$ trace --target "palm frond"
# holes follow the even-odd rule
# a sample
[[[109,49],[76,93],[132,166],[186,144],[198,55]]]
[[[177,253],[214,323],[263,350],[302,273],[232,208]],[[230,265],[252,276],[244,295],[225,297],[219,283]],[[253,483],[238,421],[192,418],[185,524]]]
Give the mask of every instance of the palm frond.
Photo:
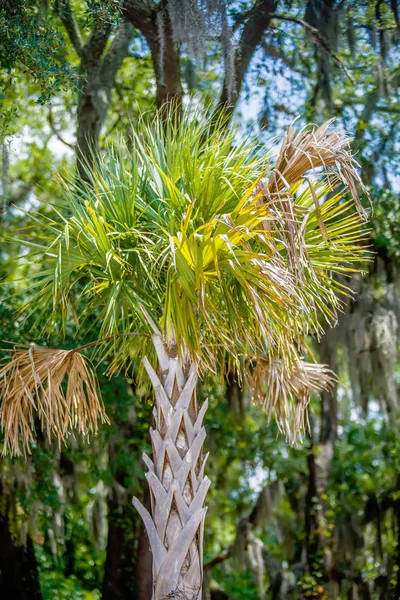
[[[77,431],[82,435],[98,430],[99,423],[108,421],[103,406],[95,373],[87,357],[74,350],[59,350],[33,345],[28,346],[19,344],[15,346],[11,359],[0,369],[0,391],[2,398],[0,410],[0,421],[5,435],[3,452],[17,455],[30,453],[30,443],[35,439],[35,429],[38,424],[45,430],[49,439],[54,438],[64,442],[70,430]]]
[[[288,266],[299,277],[303,275],[305,263],[312,266],[307,249],[307,241],[304,234],[311,229],[305,227],[310,216],[314,217],[311,221],[318,225],[324,243],[328,247],[329,241],[324,215],[321,206],[329,197],[334,196],[336,204],[340,203],[344,194],[349,195],[362,220],[366,220],[368,214],[361,201],[360,192],[369,199],[368,190],[361,180],[359,173],[359,166],[351,151],[350,137],[343,132],[330,129],[333,119],[319,127],[307,126],[299,131],[292,125],[285,135],[275,164],[266,177],[262,179],[257,187],[260,200],[269,204],[272,215],[264,225],[266,229],[272,229],[278,232],[285,246],[288,258]],[[309,206],[304,212],[305,204]]]
[[[351,152],[351,138],[343,132],[329,129],[334,120],[329,120],[319,127],[308,126],[298,131],[293,125],[289,128],[282,143],[277,161],[268,178],[268,193],[279,195],[284,189],[289,190],[300,181],[311,171],[318,174],[320,168],[334,190],[338,182],[343,184],[349,191],[361,215],[365,216],[365,210],[360,199],[359,190],[369,199],[369,193],[359,174],[359,166]]]
[[[326,365],[305,361],[299,357],[291,363],[284,359],[278,360],[259,357],[254,361],[250,361],[246,371],[247,378],[252,391],[254,400],[260,403],[269,416],[274,416],[279,428],[287,437],[293,441],[297,432],[304,431],[311,392],[317,393],[331,388],[335,380],[335,375]]]
[[[98,356],[109,360],[110,370],[121,368],[149,344],[147,336],[138,341],[126,335],[133,331],[150,335],[149,316],[167,341],[176,343],[181,356],[189,353],[200,371],[223,369],[228,355],[231,364],[238,364],[251,355],[271,365],[267,373],[288,374],[288,384],[272,384],[265,407],[275,404],[283,422],[288,399],[298,394],[300,407],[307,403],[307,377],[316,367],[299,367],[299,353],[304,354],[306,337],[321,334],[323,320],[334,323],[347,287],[337,281],[337,274],[346,275],[358,269],[365,254],[363,222],[365,215],[359,193],[366,194],[346,134],[329,129],[331,123],[298,131],[292,126],[285,136],[275,166],[257,141],[238,140],[234,132],[190,107],[184,110],[180,121],[172,119],[165,123],[162,115],[133,134],[131,152],[122,141],[87,165],[89,183],[69,176],[64,183],[66,193],[55,214],[26,244],[29,248],[31,298],[23,310],[43,316],[75,314],[85,332],[92,326],[106,342],[98,347]],[[13,389],[3,387],[5,402]],[[284,399],[279,409],[278,387]],[[300,411],[294,421],[301,425]]]

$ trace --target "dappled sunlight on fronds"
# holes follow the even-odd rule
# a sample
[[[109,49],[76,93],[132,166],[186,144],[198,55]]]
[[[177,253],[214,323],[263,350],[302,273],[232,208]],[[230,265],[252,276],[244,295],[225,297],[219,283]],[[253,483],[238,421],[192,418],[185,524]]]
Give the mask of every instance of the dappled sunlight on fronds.
[[[308,403],[308,389],[319,382],[312,378],[315,366],[299,368],[298,357],[306,353],[305,342],[308,335],[319,336],[325,323],[334,323],[347,287],[336,277],[357,271],[366,255],[364,217],[360,194],[367,192],[360,179],[346,134],[329,129],[330,121],[321,127],[310,126],[300,131],[291,126],[285,137],[275,165],[257,141],[239,140],[223,121],[210,120],[205,112],[188,106],[181,116],[164,120],[161,113],[151,125],[143,125],[132,133],[132,150],[122,141],[86,165],[87,182],[71,176],[65,182],[65,198],[59,203],[57,215],[36,233],[35,239],[24,242],[32,250],[28,258],[32,266],[29,287],[33,297],[23,309],[40,316],[74,314],[82,330],[95,329],[105,341],[97,347],[97,359],[107,359],[109,373],[122,369],[148,350],[154,322],[167,343],[176,344],[180,357],[189,354],[201,374],[208,370],[220,374],[228,363],[239,365],[251,355],[257,364],[273,365],[264,373],[271,385],[264,404],[269,413],[274,406],[281,424],[293,418],[286,408],[289,398],[300,396],[293,422],[296,429],[302,425],[302,408]],[[283,372],[289,375],[285,385],[274,383],[273,374],[283,378]],[[328,381],[321,371],[321,385]]]
[[[99,423],[108,421],[100,396],[97,380],[89,361],[85,356],[74,350],[59,350],[33,345],[18,345],[14,348],[11,360],[0,369],[0,392],[2,399],[0,410],[0,420],[4,433],[4,447],[3,452],[17,455],[30,453],[30,442],[34,440],[36,426],[40,426],[46,433],[49,439],[56,438],[60,441],[65,441],[69,431],[76,431],[83,436],[90,432],[97,432]]]

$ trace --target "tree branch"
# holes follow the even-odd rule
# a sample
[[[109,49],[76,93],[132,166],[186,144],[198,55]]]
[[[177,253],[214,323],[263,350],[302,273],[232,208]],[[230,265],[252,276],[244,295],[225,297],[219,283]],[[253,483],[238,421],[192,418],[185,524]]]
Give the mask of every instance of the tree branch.
[[[248,18],[250,14],[252,9],[250,7],[250,9],[238,15],[237,16],[234,23],[232,27],[232,31],[234,32],[238,30],[245,22]]]
[[[172,27],[167,8],[167,0],[162,0],[157,4],[151,0],[126,0],[123,10],[126,17],[144,36],[150,48],[154,71],[156,78],[156,88],[157,105],[162,106],[168,102],[180,102],[182,91],[180,76],[179,54],[173,36]],[[163,31],[161,37],[159,33],[157,23],[157,16],[161,16],[161,24]],[[163,38],[162,45],[159,37]]]
[[[155,15],[157,10],[157,6],[153,0],[146,0],[142,1],[134,0],[126,0],[123,9],[125,16],[144,36],[151,47],[151,43],[153,44],[157,37],[157,30],[155,22]]]
[[[380,112],[392,114],[399,114],[400,112],[400,106],[377,106],[376,109],[377,112]]]
[[[374,29],[379,32],[390,31],[394,31],[398,29],[398,27],[394,25],[392,26],[385,26],[375,27]],[[354,27],[356,28],[365,29],[370,31],[371,29],[372,31],[372,26],[368,24],[359,24]]]
[[[261,47],[264,51],[266,55],[275,59],[282,60],[284,64],[292,70],[304,76],[307,76],[303,70],[299,66],[295,65],[293,61],[286,55],[284,51],[263,39],[260,44]]]
[[[224,561],[230,557],[231,553],[230,549],[229,549],[225,551],[224,551],[206,563],[204,565],[204,571],[206,572],[210,570],[215,566],[220,563]]]
[[[294,23],[302,26],[308,30],[312,35],[317,43],[327,51],[329,55],[333,58],[341,70],[345,71],[344,72],[352,83],[354,86],[355,82],[354,79],[344,63],[333,51],[317,29],[302,19],[301,19],[287,15],[275,14],[273,16],[274,19],[282,20]]]
[[[133,33],[133,26],[124,19],[123,19],[107,52],[103,59],[101,67],[100,78],[102,86],[105,87],[112,88],[114,84],[116,75],[120,67],[123,60],[128,52],[129,43]]]
[[[156,18],[157,12],[157,7],[153,0],[146,0],[142,2],[137,0],[126,0],[123,9],[125,16],[130,23],[143,34],[150,48],[156,80],[160,80],[159,47],[159,42],[157,32]]]
[[[112,28],[112,23],[108,22],[104,23],[100,22],[94,25],[92,32],[88,40],[84,46],[81,54],[82,64],[86,70],[89,68],[94,67],[98,65],[110,35]]]
[[[265,31],[268,27],[274,14],[278,4],[278,0],[257,0],[248,14],[248,18],[244,26],[236,52],[235,63],[235,72],[236,88],[231,98],[225,79],[217,110],[222,109],[231,114],[238,100],[245,75],[250,62],[257,48],[261,42]]]
[[[58,16],[62,22],[72,44],[75,50],[79,57],[81,57],[83,48],[83,43],[80,31],[73,12],[69,2],[69,0],[57,0],[54,6]]]
[[[59,132],[58,131],[54,123],[54,119],[51,107],[49,109],[48,118],[49,124],[52,132],[58,139],[61,142],[66,146],[74,150],[75,150],[75,146],[72,144],[63,139]]]

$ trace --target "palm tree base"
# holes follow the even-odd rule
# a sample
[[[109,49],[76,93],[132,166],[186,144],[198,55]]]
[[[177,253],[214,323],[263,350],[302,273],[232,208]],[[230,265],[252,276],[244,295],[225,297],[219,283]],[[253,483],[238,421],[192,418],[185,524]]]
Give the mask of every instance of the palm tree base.
[[[143,362],[155,390],[154,425],[150,430],[153,452],[153,460],[144,453],[143,459],[148,469],[146,475],[151,495],[151,515],[136,497],[132,502],[140,514],[146,528],[153,557],[153,600],[163,600],[169,598],[200,600],[203,574],[203,536],[205,515],[207,509],[204,505],[210,482],[209,478],[203,476],[207,456],[203,456],[203,445],[206,433],[202,422],[209,402],[205,402],[198,411],[196,388],[198,376],[193,362],[189,360],[184,364],[176,355],[176,350],[165,347],[160,336],[154,335],[153,340],[157,353],[159,364],[158,375],[145,357]]]

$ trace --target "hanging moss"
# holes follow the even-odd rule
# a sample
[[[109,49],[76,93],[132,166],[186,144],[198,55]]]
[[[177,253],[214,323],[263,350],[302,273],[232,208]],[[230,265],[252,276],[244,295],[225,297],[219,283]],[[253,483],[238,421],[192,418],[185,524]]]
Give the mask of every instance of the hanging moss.
[[[165,20],[168,14],[172,29],[172,33],[176,46],[183,45],[190,59],[201,65],[207,45],[210,41],[220,41],[224,69],[225,79],[229,97],[231,97],[235,89],[235,51],[232,40],[232,36],[227,17],[227,7],[228,3],[223,0],[169,0],[165,11],[158,11],[157,22],[158,34],[160,45],[160,64],[163,65]]]
[[[380,403],[386,420],[390,424],[393,415],[397,413],[400,407],[396,386],[396,370],[398,354],[397,348],[399,331],[400,307],[399,297],[400,281],[400,273],[394,261],[387,258],[375,257],[369,277],[354,276],[352,286],[357,295],[354,300],[350,301],[344,314],[339,320],[339,335],[347,356],[347,361],[350,366],[349,373],[353,397],[357,405],[361,407],[364,414],[367,413],[369,402],[372,398]]]

